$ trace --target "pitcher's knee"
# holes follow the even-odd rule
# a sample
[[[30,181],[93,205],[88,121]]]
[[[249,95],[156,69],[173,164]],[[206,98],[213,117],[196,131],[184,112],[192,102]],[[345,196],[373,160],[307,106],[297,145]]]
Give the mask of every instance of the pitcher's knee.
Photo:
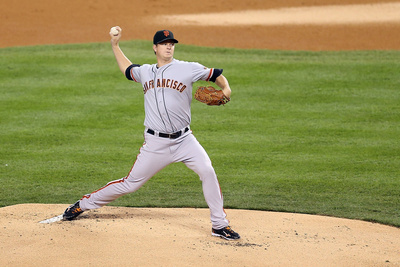
[[[130,175],[129,175],[125,181],[124,186],[125,189],[127,193],[132,193],[136,191],[142,186],[145,184],[148,179],[144,178],[136,178]]]
[[[212,166],[208,166],[208,167],[201,168],[201,169],[198,173],[199,176],[202,181],[205,179],[216,179],[216,174],[214,168]]]

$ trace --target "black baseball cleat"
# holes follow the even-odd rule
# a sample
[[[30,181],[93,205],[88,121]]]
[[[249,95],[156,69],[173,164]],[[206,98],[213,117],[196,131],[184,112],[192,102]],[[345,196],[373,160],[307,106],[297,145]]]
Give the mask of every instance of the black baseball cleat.
[[[240,235],[234,231],[228,226],[227,227],[217,230],[216,229],[212,229],[212,236],[217,236],[223,238],[227,240],[235,240],[240,239]]]
[[[72,220],[82,213],[83,213],[82,209],[80,208],[79,201],[77,201],[77,202],[69,206],[65,211],[63,215],[63,219],[66,220]]]

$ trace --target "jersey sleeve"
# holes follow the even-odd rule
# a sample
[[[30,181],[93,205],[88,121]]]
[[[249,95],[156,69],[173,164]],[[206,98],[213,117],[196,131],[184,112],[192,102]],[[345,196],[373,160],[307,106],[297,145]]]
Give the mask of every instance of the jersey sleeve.
[[[192,68],[192,82],[195,82],[201,80],[206,81],[210,81],[215,82],[215,79],[220,75],[221,75],[223,70],[221,69],[208,68],[198,63],[193,63]]]
[[[136,64],[131,64],[125,71],[125,75],[128,80],[131,80],[136,82],[140,82],[140,65]]]

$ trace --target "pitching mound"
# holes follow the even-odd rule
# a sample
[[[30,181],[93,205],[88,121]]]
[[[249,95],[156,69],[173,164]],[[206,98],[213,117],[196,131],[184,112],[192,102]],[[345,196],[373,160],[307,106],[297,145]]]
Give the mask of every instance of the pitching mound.
[[[0,245],[1,249],[0,266],[167,266],[286,266],[290,265],[303,266],[323,265],[348,266],[400,266],[400,229],[372,223],[336,218],[297,214],[242,210],[227,210],[233,228],[242,235],[241,241],[227,241],[210,235],[209,210],[184,208],[178,209],[107,207],[83,213],[76,221],[41,224],[39,221],[61,214],[68,205],[24,204],[0,208]]]

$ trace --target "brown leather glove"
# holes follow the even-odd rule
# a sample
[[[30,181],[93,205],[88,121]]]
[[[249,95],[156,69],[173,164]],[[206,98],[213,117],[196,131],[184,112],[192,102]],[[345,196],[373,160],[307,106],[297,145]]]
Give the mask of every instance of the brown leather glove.
[[[230,101],[230,98],[225,96],[222,90],[218,90],[211,86],[199,86],[195,93],[195,99],[199,101],[208,105],[223,105]]]

